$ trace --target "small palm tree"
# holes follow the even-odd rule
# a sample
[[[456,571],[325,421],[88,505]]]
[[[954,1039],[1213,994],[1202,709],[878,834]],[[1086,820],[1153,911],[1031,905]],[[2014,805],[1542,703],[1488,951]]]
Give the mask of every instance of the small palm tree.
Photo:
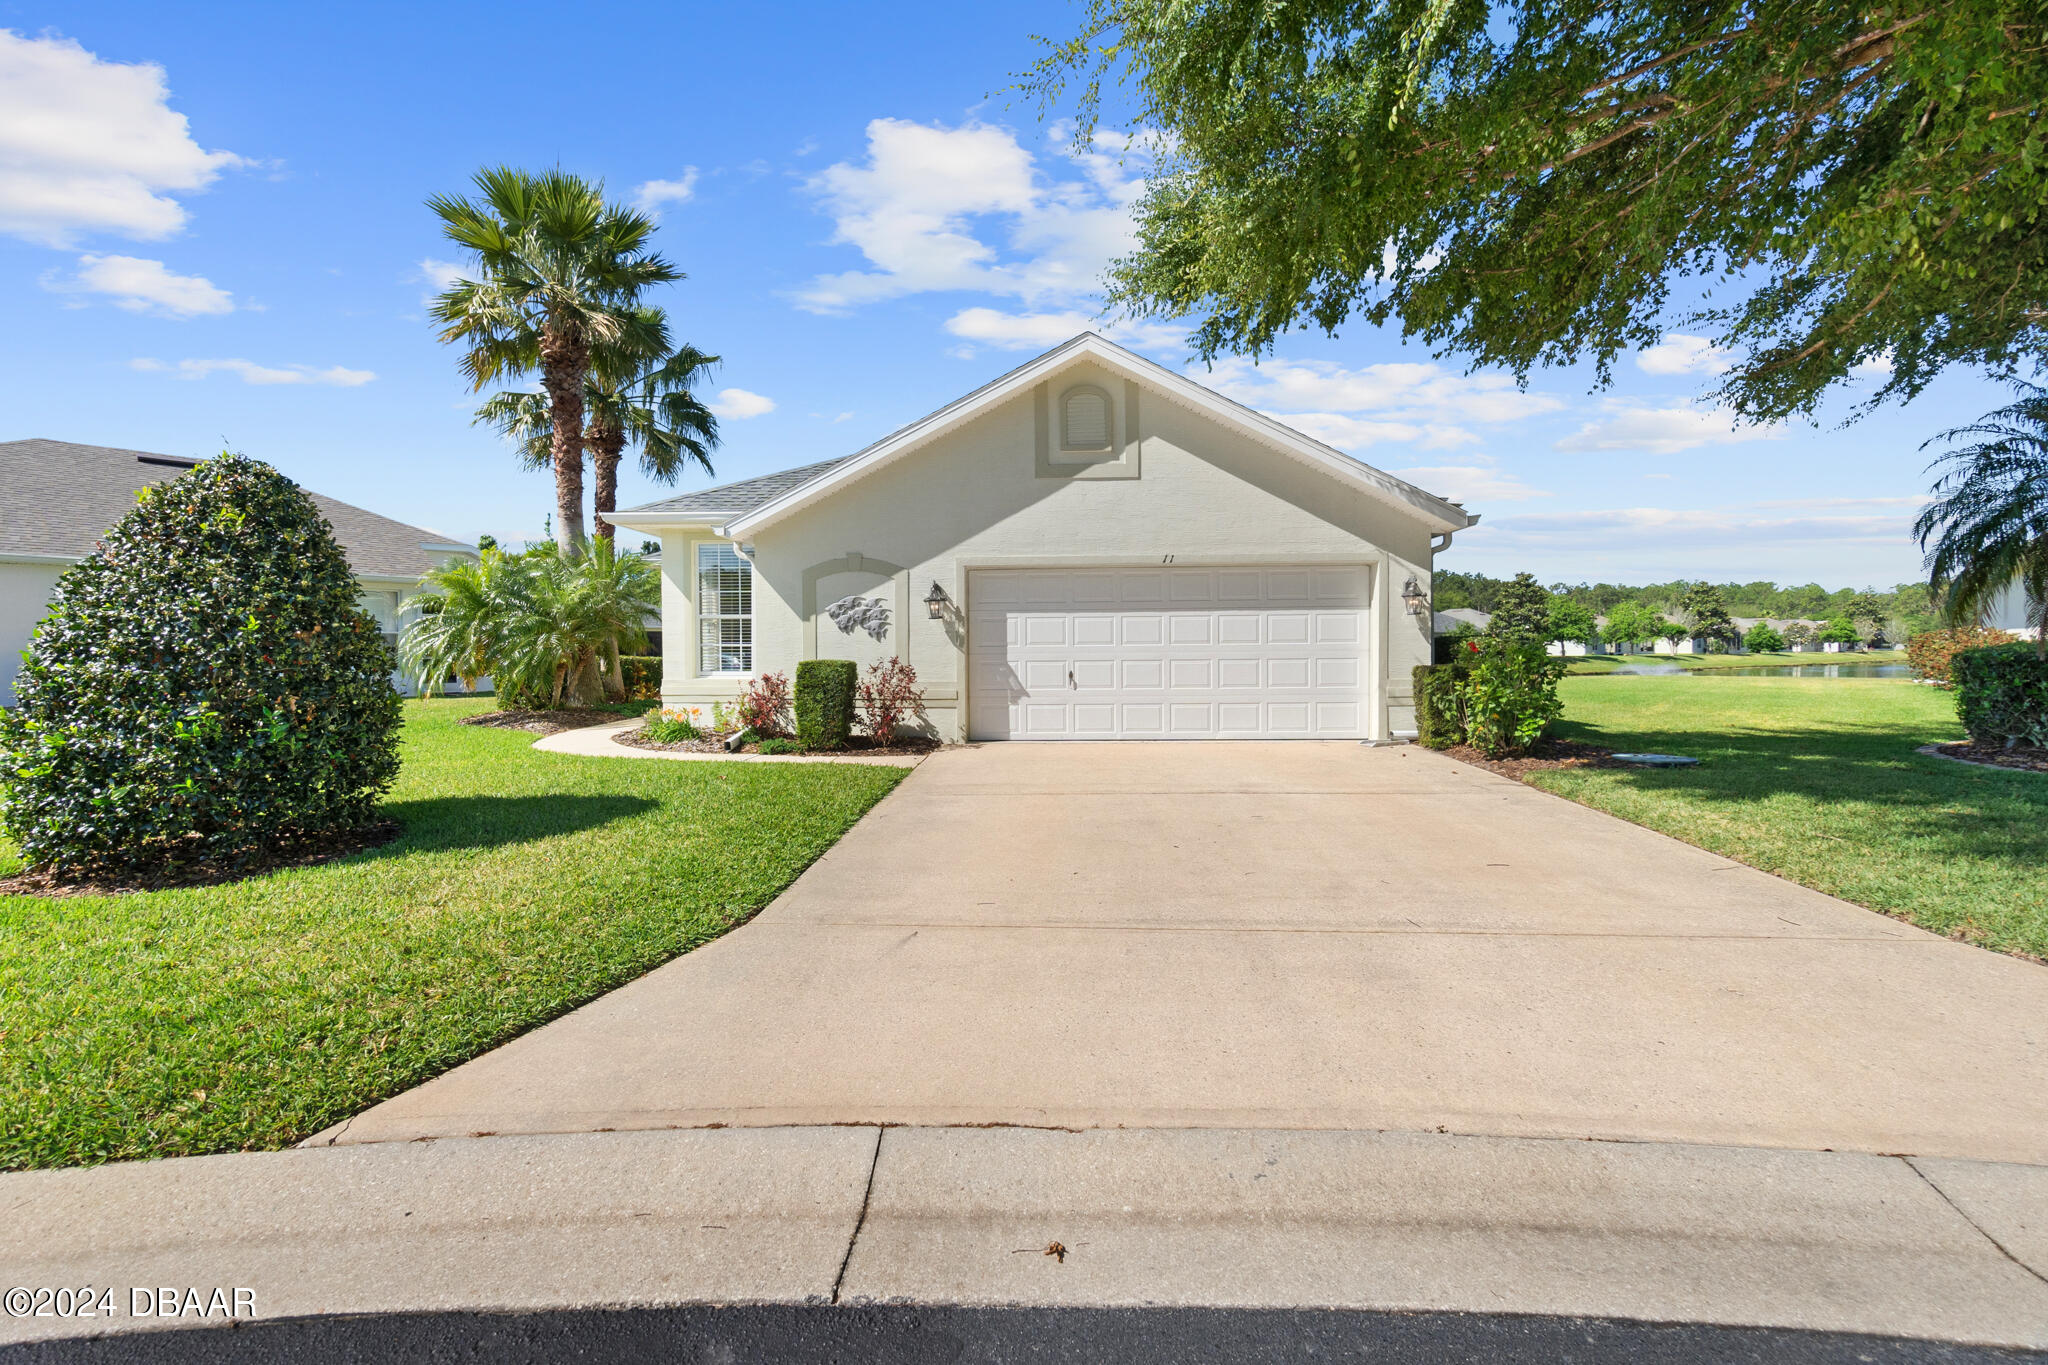
[[[639,448],[643,472],[671,485],[691,463],[712,475],[710,452],[720,442],[717,418],[695,394],[720,360],[686,344],[671,350],[666,317],[658,308],[641,308],[634,326],[609,342],[592,347],[584,398],[584,444],[592,459],[595,534],[609,540],[615,532],[606,515],[616,509],[618,467],[629,444]],[[528,468],[544,468],[552,461],[552,415],[546,392],[502,391],[479,407],[475,420],[490,423],[515,442]]]
[[[2016,586],[2035,618],[2037,652],[2048,658],[2048,389],[2021,381],[2019,400],[1973,424],[1944,432],[1933,440],[1951,441],[1967,437],[1985,438],[1941,456],[1930,468],[1947,466],[1934,487],[1937,498],[1917,520],[1914,532],[1926,554],[1931,585],[1951,621],[1976,625],[2003,594]]]
[[[488,550],[477,564],[449,565],[426,576],[420,615],[401,640],[401,660],[427,692],[451,672],[468,680],[489,673],[502,699],[544,700],[547,706],[589,706],[605,696],[624,697],[620,655],[645,645],[644,621],[659,608],[659,576],[652,564],[637,554],[617,554],[608,541],[598,540],[583,559],[571,561],[552,551],[511,556]]]
[[[500,166],[476,175],[477,199],[437,196],[428,201],[449,239],[470,252],[478,279],[462,279],[437,298],[432,308],[444,342],[468,344],[461,367],[479,391],[504,375],[538,371],[551,413],[550,458],[555,473],[557,543],[565,559],[580,556],[584,539],[583,492],[584,394],[593,348],[629,335],[636,326],[639,296],[648,286],[682,279],[682,274],[647,246],[656,224],[647,215],[604,203],[601,187],[559,170],[535,174]]]

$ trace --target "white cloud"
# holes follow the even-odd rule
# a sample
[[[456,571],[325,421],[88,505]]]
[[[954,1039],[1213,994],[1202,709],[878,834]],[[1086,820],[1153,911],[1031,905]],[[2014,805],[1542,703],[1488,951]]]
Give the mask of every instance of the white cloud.
[[[49,246],[67,247],[80,233],[105,231],[143,239],[163,238],[181,229],[188,214],[171,192],[203,190],[222,170],[245,163],[231,152],[203,150],[191,137],[186,117],[171,110],[164,69],[156,64],[104,62],[70,38],[31,38],[0,29],[0,231]]]
[[[217,372],[233,373],[248,384],[265,386],[306,384],[342,387],[358,387],[376,379],[374,372],[334,366],[323,369],[306,365],[266,366],[242,359],[187,359],[171,364],[148,358],[138,358],[129,363],[137,371],[172,373],[184,380],[197,381]]]
[[[1921,496],[1789,500],[1689,509],[1642,507],[1520,514],[1493,519],[1464,536],[1482,540],[1488,550],[1585,548],[1593,539],[1651,536],[1659,553],[1689,549],[1737,550],[1780,549],[1792,545],[1832,544],[1895,548],[1907,544],[1910,521],[1927,499]]]
[[[51,273],[43,276],[43,285],[54,292],[105,295],[115,306],[130,311],[180,319],[233,312],[236,306],[231,294],[202,277],[175,275],[160,261],[123,255],[86,255],[81,256],[76,274],[67,278]]]
[[[1895,372],[1895,361],[1892,351],[1887,350],[1857,363],[1849,371],[1851,376],[1865,380],[1880,381],[1888,381]]]
[[[1783,428],[1742,424],[1726,409],[1681,402],[1653,405],[1631,400],[1609,400],[1604,406],[1609,416],[1586,424],[1556,443],[1556,450],[1571,452],[1622,451],[1658,455],[1673,454],[1701,446],[1781,439]]]
[[[433,258],[423,258],[417,263],[419,280],[427,284],[437,293],[446,292],[467,276],[467,267],[459,263],[444,261]]]
[[[1491,424],[1519,421],[1561,409],[1565,404],[1555,396],[1518,389],[1512,377],[1501,374],[1457,374],[1430,363],[1403,362],[1378,364],[1349,369],[1330,362],[1273,360],[1259,365],[1236,359],[1219,362],[1205,375],[1196,371],[1191,377],[1249,405],[1273,412],[1363,414],[1407,423],[1462,428],[1466,423]]]
[[[1171,348],[1182,340],[1183,330],[1171,326],[1119,319],[1108,320],[1077,310],[1008,313],[987,306],[961,310],[946,321],[945,328],[950,334],[1005,350],[1041,350],[1058,344],[1089,330],[1138,348]],[[967,359],[974,354],[972,347],[954,348]]]
[[[1395,476],[1448,500],[1469,504],[1479,502],[1513,502],[1553,496],[1549,491],[1535,488],[1500,469],[1496,461],[1489,457],[1473,456],[1466,462],[1447,465],[1413,467],[1389,470]]]
[[[1006,129],[973,121],[953,128],[885,118],[870,122],[866,163],[835,163],[806,183],[836,223],[832,241],[857,247],[872,268],[816,277],[798,296],[799,305],[816,312],[842,312],[859,305],[921,292],[967,290],[1020,298],[1029,305],[1066,304],[1095,293],[1104,267],[1133,244],[1131,213],[1154,143],[1140,136],[1098,135],[1098,143],[1112,150],[1057,156],[1057,164],[1079,170],[1080,178],[1055,178],[1042,173],[1037,158]]]
[[[1731,353],[1715,346],[1709,339],[1680,333],[1666,333],[1662,341],[1640,352],[1635,359],[1639,368],[1648,373],[1658,375],[1717,374],[1726,370],[1732,362]]]
[[[719,417],[730,420],[743,420],[763,415],[774,410],[777,404],[770,398],[738,388],[727,388],[719,391],[715,400],[709,406],[712,412]]]
[[[699,178],[698,167],[687,166],[680,178],[671,180],[652,179],[639,184],[633,192],[633,207],[651,215],[658,216],[663,205],[687,203],[694,196],[694,188]]]

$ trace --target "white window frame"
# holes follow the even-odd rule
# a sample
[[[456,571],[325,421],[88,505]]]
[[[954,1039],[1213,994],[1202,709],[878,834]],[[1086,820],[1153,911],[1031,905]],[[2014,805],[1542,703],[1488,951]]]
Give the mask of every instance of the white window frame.
[[[692,597],[695,614],[697,675],[707,677],[752,677],[756,660],[753,621],[754,565],[729,541],[696,541],[692,551]],[[724,572],[736,566],[744,571],[744,609],[740,611],[717,610],[723,603],[709,602],[714,609],[707,611],[706,572]],[[731,649],[744,649],[745,667],[736,668],[723,666]],[[740,640],[726,639],[726,623],[738,623]],[[718,556],[717,563],[706,565],[707,556]]]

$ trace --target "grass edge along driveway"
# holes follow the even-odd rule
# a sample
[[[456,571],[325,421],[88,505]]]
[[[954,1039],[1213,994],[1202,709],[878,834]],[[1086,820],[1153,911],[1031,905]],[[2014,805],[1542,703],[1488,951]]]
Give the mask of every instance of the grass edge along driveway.
[[[1560,690],[1567,707],[1557,735],[1627,751],[1672,752],[1704,759],[1698,768],[1539,770],[1528,778],[1536,786],[1793,881],[1982,947],[2048,961],[2048,775],[1974,767],[1915,752],[1917,745],[1963,739],[1950,693],[1906,680],[1679,676],[1567,677]],[[1676,898],[1711,893],[1710,887],[1647,885],[1618,866],[1608,870],[1617,895]]]
[[[540,1025],[720,935],[768,903],[903,777],[905,769],[866,765],[615,762],[533,751],[531,734],[455,723],[488,701],[407,702],[403,770],[385,808],[406,827],[397,843],[343,860],[222,886],[111,897],[0,897],[0,1170],[284,1147]],[[0,875],[17,869],[12,850],[0,845]]]

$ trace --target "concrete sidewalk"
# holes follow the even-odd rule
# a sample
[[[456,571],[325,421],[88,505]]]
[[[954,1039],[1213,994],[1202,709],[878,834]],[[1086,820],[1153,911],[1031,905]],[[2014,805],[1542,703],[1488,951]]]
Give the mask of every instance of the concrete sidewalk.
[[[222,1326],[221,1319],[128,1317],[128,1286],[253,1290],[254,1316],[749,1302],[1332,1307],[1586,1315],[1891,1334],[1997,1345],[2048,1347],[2048,1169],[1818,1152],[1395,1134],[1204,1129],[1102,1131],[833,1127],[618,1133],[387,1144],[201,1158],[0,1176],[0,1283],[115,1288],[113,1318],[0,1317],[0,1342],[171,1326]]]
[[[2048,1164],[2048,968],[1955,943],[1430,752],[1342,744],[1012,745],[946,750],[929,759],[751,924],[527,1036],[373,1109],[319,1139],[347,1142],[727,1124],[1016,1124],[1073,1127],[1254,1127],[1432,1131],[1905,1153]]]

